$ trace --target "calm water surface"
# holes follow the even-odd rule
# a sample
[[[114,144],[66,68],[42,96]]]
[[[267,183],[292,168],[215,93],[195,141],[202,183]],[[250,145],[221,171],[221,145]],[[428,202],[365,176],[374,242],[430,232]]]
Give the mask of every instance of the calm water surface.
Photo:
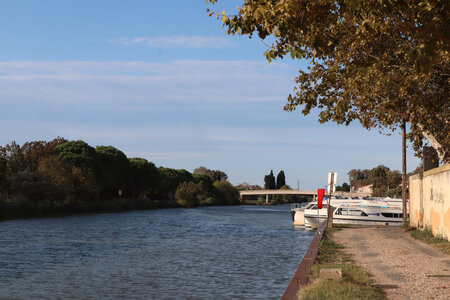
[[[293,228],[289,208],[285,205],[270,207],[244,206],[157,210],[41,219],[15,220],[0,222],[0,298],[27,299],[120,299],[279,299],[283,293],[308,247],[314,232]]]

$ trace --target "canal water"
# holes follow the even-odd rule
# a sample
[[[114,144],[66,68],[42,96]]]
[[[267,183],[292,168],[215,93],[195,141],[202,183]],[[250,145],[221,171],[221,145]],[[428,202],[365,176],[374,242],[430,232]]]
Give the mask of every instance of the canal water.
[[[245,206],[219,207],[209,207],[193,209],[170,209],[38,219],[0,221],[0,299],[213,299],[280,299],[308,247],[314,232],[293,228],[289,205],[269,207]]]

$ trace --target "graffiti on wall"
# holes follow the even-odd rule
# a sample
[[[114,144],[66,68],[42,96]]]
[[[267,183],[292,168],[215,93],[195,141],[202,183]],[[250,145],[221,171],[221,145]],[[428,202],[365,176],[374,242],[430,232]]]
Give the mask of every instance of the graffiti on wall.
[[[438,191],[435,189],[431,188],[431,192],[430,201],[436,204],[444,204],[444,195],[442,191]]]

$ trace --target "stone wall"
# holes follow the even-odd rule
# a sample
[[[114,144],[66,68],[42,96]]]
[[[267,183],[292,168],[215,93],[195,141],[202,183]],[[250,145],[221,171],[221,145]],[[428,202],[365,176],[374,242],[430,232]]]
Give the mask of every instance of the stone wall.
[[[430,228],[434,235],[438,235],[448,239],[450,242],[450,163],[446,165],[427,171],[422,174],[411,176],[409,180],[410,200],[410,226],[418,228]]]

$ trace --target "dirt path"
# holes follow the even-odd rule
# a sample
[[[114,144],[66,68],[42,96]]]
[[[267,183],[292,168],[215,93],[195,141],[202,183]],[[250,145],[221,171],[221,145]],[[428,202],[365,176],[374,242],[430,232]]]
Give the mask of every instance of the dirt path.
[[[446,255],[423,243],[412,238],[400,228],[392,227],[366,227],[364,228],[345,228],[335,233],[333,239],[346,247],[347,252],[353,254],[357,263],[373,275],[377,285],[384,290],[388,299],[450,299],[450,256]]]

